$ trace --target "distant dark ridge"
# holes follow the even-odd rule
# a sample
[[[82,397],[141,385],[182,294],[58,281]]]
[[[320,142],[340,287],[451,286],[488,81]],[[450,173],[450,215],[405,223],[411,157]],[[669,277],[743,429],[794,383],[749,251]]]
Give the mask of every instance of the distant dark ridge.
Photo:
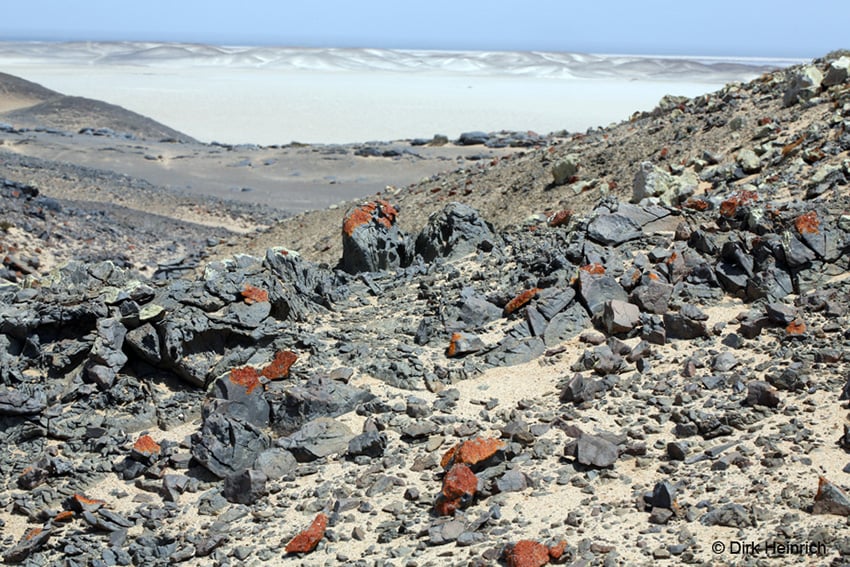
[[[72,132],[87,128],[94,130],[107,129],[119,134],[130,134],[136,137],[152,139],[171,139],[181,142],[197,142],[191,137],[154,120],[117,105],[82,97],[67,96],[15,76],[0,72],[0,96],[18,97],[31,99],[36,103],[31,106],[0,113],[0,121],[11,122],[18,126],[52,128]]]
[[[0,72],[0,97],[21,97],[30,98],[36,100],[46,100],[57,97],[63,96],[62,94],[44,87],[36,83],[21,78],[16,76]]]

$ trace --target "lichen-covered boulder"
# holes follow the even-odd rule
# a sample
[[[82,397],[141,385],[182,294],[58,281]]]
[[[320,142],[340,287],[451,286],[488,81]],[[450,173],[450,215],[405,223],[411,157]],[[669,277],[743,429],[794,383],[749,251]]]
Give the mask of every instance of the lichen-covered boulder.
[[[343,250],[341,268],[349,273],[369,272],[394,269],[407,266],[411,259],[411,247],[408,237],[397,225],[398,210],[384,199],[365,203],[349,211],[344,218],[342,230]]]

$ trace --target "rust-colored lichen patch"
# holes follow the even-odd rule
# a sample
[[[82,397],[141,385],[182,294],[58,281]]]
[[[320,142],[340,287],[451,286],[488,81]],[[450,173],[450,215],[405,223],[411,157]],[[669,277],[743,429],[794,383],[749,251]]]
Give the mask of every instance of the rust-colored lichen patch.
[[[74,512],[69,510],[64,511],[60,512],[53,517],[53,523],[63,523],[68,522],[72,520],[74,516]]]
[[[684,202],[683,206],[689,209],[699,211],[704,211],[710,208],[710,204],[707,200],[699,198],[695,198],[691,197]]]
[[[298,357],[294,352],[287,350],[281,350],[276,353],[274,358],[271,363],[264,367],[261,373],[264,377],[270,380],[284,378],[288,377],[291,366],[296,362]]]
[[[458,343],[462,338],[461,333],[456,332],[452,334],[446,353],[447,357],[453,357],[457,355],[458,351]]]
[[[566,549],[567,543],[563,539],[556,544],[549,547],[549,555],[551,559],[556,560],[560,559]]]
[[[76,493],[71,498],[70,503],[70,507],[76,511],[81,512],[86,510],[91,511],[96,511],[106,504],[106,502],[102,500],[89,498],[84,495]]]
[[[298,534],[286,545],[285,550],[288,553],[308,553],[314,550],[324,535],[327,527],[328,517],[323,513],[319,513],[308,528]]]
[[[550,217],[548,224],[551,227],[557,227],[562,226],[568,224],[573,215],[572,211],[567,209],[559,211]]]
[[[268,292],[250,284],[246,284],[241,293],[246,304],[251,304],[255,303],[268,302],[269,298]]]
[[[373,219],[388,228],[392,227],[396,220],[398,213],[394,206],[385,200],[379,200],[372,202],[365,203],[354,209],[346,216],[343,222],[343,231],[346,235],[351,236],[355,229],[372,221]]]
[[[550,558],[549,549],[544,545],[538,542],[531,540],[521,540],[509,549],[506,554],[506,562],[509,567],[541,567],[547,564]]]
[[[232,383],[245,387],[248,394],[261,385],[258,371],[253,367],[248,366],[240,368],[235,368],[231,370],[229,378]]]
[[[159,455],[161,448],[149,435],[143,435],[133,444],[133,450],[143,456],[148,457],[154,457]]]
[[[720,212],[722,216],[730,218],[735,216],[739,207],[743,206],[758,200],[758,193],[754,191],[744,190],[735,194],[734,194],[720,204]]]
[[[43,528],[39,527],[35,527],[28,530],[24,535],[23,539],[26,541],[30,541],[43,532]]]
[[[478,479],[468,466],[461,464],[455,464],[446,474],[443,480],[443,486],[435,507],[438,514],[442,516],[451,515],[455,510],[467,506],[472,500],[477,490]]]
[[[806,330],[806,326],[804,322],[799,319],[795,319],[787,325],[786,329],[786,333],[789,335],[796,336],[804,334]]]
[[[781,151],[781,156],[784,158],[791,154],[795,150],[803,143],[805,137],[801,136],[795,140],[788,144],[784,146]]]
[[[819,234],[820,221],[817,215],[816,211],[811,211],[797,217],[794,222],[795,227],[799,234]]]
[[[454,464],[464,464],[473,466],[488,459],[505,446],[505,443],[501,439],[476,437],[472,439],[459,443],[446,452],[441,460],[441,466],[445,469]]]
[[[579,267],[581,268],[579,269],[592,275],[601,275],[605,274],[605,267],[598,263],[592,263],[590,264]]]
[[[519,294],[508,302],[504,309],[505,315],[510,315],[528,303],[540,290],[536,287],[524,291]]]

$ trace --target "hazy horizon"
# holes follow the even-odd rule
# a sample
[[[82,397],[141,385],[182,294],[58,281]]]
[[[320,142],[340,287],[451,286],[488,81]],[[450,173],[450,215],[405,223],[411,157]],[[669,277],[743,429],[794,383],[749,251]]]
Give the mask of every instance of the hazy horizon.
[[[505,0],[432,1],[426,6],[407,5],[385,0],[372,1],[365,5],[336,0],[301,5],[260,0],[244,0],[237,5],[226,0],[187,0],[177,3],[164,0],[150,0],[142,4],[126,4],[103,0],[69,3],[62,0],[31,0],[4,6],[4,16],[0,24],[0,38],[11,41],[143,41],[258,46],[403,49],[449,51],[543,51],[577,53],[682,56],[761,57],[785,59],[816,58],[843,46],[833,43],[846,35],[845,23],[850,20],[850,4],[839,4],[825,0],[811,0],[803,11],[792,0],[775,0],[768,5],[717,0],[705,9],[688,9],[671,0],[652,0],[637,4],[607,1],[579,4],[542,0],[531,7],[520,8]]]

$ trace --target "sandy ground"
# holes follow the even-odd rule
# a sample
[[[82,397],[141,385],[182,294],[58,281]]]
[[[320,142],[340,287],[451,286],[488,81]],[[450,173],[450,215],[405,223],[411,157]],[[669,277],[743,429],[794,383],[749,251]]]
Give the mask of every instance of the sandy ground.
[[[694,96],[720,88],[728,79],[692,81],[556,78],[467,76],[428,74],[296,71],[232,68],[161,68],[109,66],[39,65],[24,62],[7,66],[4,70],[66,94],[107,101],[150,117],[205,142],[284,144],[294,141],[313,143],[345,143],[433,136],[438,133],[454,137],[467,130],[534,130],[544,134],[558,130],[581,131],[624,119],[637,110],[651,110],[665,94]]]

